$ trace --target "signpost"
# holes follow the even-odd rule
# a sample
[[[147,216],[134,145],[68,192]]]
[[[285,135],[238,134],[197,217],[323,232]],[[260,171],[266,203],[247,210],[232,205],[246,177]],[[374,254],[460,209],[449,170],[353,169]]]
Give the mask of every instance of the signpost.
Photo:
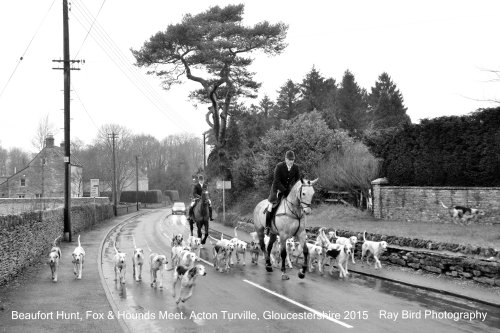
[[[223,199],[223,224],[225,221],[225,190],[227,189],[231,189],[231,181],[217,181],[216,186],[217,189],[222,189]]]
[[[94,198],[97,197],[99,197],[99,179],[90,179],[90,196]]]

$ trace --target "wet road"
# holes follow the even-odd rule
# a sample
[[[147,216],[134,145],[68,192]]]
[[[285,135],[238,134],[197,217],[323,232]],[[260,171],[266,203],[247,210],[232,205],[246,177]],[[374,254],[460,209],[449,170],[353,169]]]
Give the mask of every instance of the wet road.
[[[138,246],[145,249],[145,255],[149,256],[148,246],[155,252],[166,254],[169,259],[171,234],[183,233],[186,239],[190,231],[184,216],[169,216],[169,209],[161,209],[134,218],[111,234],[103,250],[102,267],[106,284],[111,292],[112,302],[117,310],[115,315],[122,318],[131,332],[227,332],[231,331],[252,332],[273,332],[277,331],[298,332],[355,331],[374,332],[500,332],[500,309],[455,297],[447,296],[352,273],[345,281],[329,275],[321,276],[317,273],[308,273],[303,281],[297,277],[297,268],[290,272],[290,280],[282,282],[279,270],[269,273],[265,272],[262,260],[258,265],[252,265],[247,254],[247,266],[234,265],[228,272],[216,272],[211,265],[211,244],[202,250],[201,256],[207,269],[207,276],[198,277],[193,297],[183,304],[177,306],[172,296],[172,271],[164,272],[163,289],[150,288],[149,263],[145,263],[141,282],[133,281],[130,255],[133,251],[132,234]],[[120,250],[128,253],[127,281],[123,287],[115,283],[112,261],[114,254],[113,243],[115,239]]]

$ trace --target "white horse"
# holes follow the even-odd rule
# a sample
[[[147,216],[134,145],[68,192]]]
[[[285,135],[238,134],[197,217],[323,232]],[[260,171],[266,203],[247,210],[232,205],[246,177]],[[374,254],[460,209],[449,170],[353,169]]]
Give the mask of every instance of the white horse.
[[[282,241],[280,249],[282,278],[284,280],[290,279],[286,273],[286,243],[284,240],[294,236],[298,237],[299,241],[303,248],[304,262],[298,274],[299,278],[304,278],[307,270],[308,252],[308,248],[306,245],[307,238],[305,230],[306,220],[306,215],[311,212],[310,206],[313,198],[314,190],[313,186],[319,179],[311,180],[300,179],[293,187],[287,197],[281,200],[270,229],[270,239],[266,250],[264,240],[264,232],[266,215],[264,212],[269,203],[267,199],[258,203],[253,212],[255,228],[259,239],[259,244],[265,256],[266,264],[266,269],[269,273],[273,271],[270,259],[270,253],[278,234]]]

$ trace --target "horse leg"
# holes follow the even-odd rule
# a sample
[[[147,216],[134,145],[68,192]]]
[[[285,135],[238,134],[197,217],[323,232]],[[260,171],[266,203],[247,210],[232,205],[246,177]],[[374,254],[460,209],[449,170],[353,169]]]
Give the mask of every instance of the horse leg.
[[[281,260],[281,266],[282,276],[282,280],[288,280],[289,278],[287,274],[286,273],[286,261],[287,255],[286,242],[281,242],[280,250]]]
[[[307,270],[307,265],[309,257],[309,253],[308,248],[306,242],[307,242],[306,233],[304,230],[300,235],[299,238],[303,248],[303,253],[304,259],[303,264],[301,269],[300,269],[298,274],[299,278],[303,279]]]
[[[194,226],[194,222],[191,220],[189,220],[190,230],[190,235],[193,236]]]
[[[202,237],[202,221],[196,221],[197,231],[197,237],[201,239]]]
[[[203,245],[205,244],[209,234],[209,225],[208,221],[204,221],[204,237],[201,242],[202,246]]]
[[[276,240],[277,236],[276,234],[271,234],[267,248],[265,252],[266,258],[266,269],[268,272],[272,272],[273,271],[271,262],[270,257],[271,251]]]

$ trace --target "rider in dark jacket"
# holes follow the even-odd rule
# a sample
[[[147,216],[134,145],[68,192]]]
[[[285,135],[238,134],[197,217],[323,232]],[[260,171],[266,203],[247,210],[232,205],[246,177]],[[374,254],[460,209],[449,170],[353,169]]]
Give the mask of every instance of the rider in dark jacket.
[[[204,179],[203,175],[199,175],[198,178],[198,182],[193,186],[193,190],[192,195],[193,199],[190,206],[189,211],[188,218],[194,221],[194,214],[193,210],[197,200],[201,198],[203,190],[207,190],[206,185],[205,183],[204,185]],[[209,204],[209,215],[210,221],[213,221],[212,214],[212,208],[210,199],[208,200]]]
[[[277,206],[282,197],[286,197],[294,185],[300,178],[300,171],[298,166],[294,164],[295,156],[294,151],[288,150],[285,155],[285,161],[277,164],[274,171],[274,177],[268,200],[269,204],[266,214],[266,223],[265,234],[269,236],[269,231],[271,226],[271,222]]]

